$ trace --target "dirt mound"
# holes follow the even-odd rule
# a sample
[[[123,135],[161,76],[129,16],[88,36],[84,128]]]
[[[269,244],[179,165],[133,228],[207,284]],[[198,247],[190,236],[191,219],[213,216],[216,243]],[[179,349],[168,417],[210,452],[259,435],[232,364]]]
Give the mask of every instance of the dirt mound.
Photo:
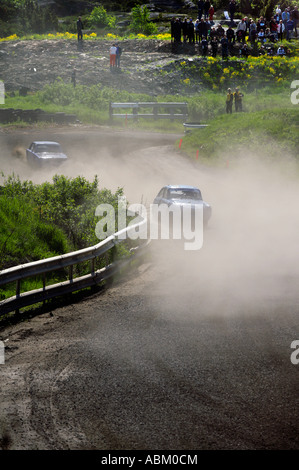
[[[161,93],[179,92],[180,80],[174,77],[170,80],[157,73],[171,61],[176,59],[181,55],[173,53],[171,42],[152,40],[122,40],[121,45],[122,49],[121,68],[110,71],[109,50],[112,42],[107,40],[95,41],[86,40],[81,44],[74,40],[48,40],[37,41],[9,41],[1,43],[0,58],[0,66],[6,91],[10,92],[22,90],[36,91],[60,78],[67,83],[71,82],[72,72],[76,69],[76,83],[86,85],[100,84],[126,90],[130,92]]]

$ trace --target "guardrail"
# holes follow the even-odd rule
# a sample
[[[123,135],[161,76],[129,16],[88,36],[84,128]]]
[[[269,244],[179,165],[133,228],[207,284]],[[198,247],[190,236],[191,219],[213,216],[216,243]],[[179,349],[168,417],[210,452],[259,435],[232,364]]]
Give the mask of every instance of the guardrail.
[[[142,118],[159,119],[171,119],[169,120],[180,119],[185,120],[188,116],[188,108],[187,103],[183,102],[142,102],[118,103],[110,102],[109,107],[109,113],[111,121],[115,117],[119,118],[134,119]],[[130,113],[115,113],[114,110],[118,108],[125,109],[130,109],[133,111]],[[140,113],[141,108],[152,108],[152,113]],[[169,109],[170,112],[167,114],[163,113],[159,113],[160,108]]]
[[[145,239],[141,241],[137,246],[130,249],[130,256],[123,259],[114,261],[99,270],[95,270],[95,259],[107,254],[108,250],[114,250],[117,245],[126,241],[130,231],[135,231],[137,227],[140,233],[147,228],[147,218],[143,220],[112,235],[94,246],[54,257],[13,267],[0,271],[0,287],[12,282],[16,282],[16,295],[0,302],[0,314],[3,315],[13,311],[19,313],[20,308],[25,307],[89,287],[94,286],[105,280],[109,279],[118,272],[125,266],[131,263],[133,259],[144,254],[150,242]],[[56,271],[63,268],[69,268],[68,280],[60,283],[50,285],[46,285],[46,274]],[[27,278],[35,276],[42,276],[43,282],[43,287],[35,290],[21,293],[21,281]],[[86,261],[90,261],[90,273],[79,277],[73,278],[73,266]]]

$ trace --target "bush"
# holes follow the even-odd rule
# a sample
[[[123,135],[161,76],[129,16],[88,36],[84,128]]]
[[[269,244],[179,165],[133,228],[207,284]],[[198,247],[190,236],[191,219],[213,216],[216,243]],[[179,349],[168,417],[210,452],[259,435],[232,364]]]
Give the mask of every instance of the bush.
[[[107,12],[103,6],[98,6],[93,9],[87,20],[88,25],[92,28],[97,27],[103,27],[107,26],[112,28],[115,26],[116,22],[116,17],[112,15],[108,15]]]
[[[147,35],[156,34],[157,32],[157,26],[154,24],[150,22],[150,14],[148,8],[145,6],[137,6],[133,8],[132,9],[131,11],[132,15],[132,22],[130,26],[130,29],[135,33],[141,33]]]

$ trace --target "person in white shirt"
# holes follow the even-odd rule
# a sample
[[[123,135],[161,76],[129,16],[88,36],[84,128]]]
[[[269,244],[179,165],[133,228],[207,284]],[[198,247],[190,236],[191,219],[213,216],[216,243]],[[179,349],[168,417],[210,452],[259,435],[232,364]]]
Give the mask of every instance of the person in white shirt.
[[[110,67],[115,67],[116,63],[116,49],[117,49],[115,44],[113,44],[110,48]]]

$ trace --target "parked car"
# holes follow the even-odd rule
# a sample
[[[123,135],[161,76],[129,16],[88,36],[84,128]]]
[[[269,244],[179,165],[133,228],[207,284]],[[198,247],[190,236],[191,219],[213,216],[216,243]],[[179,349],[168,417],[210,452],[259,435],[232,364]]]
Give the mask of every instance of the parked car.
[[[34,141],[26,151],[26,155],[28,163],[33,166],[39,166],[58,165],[62,163],[67,160],[67,156],[63,152],[60,144],[56,142],[48,141]]]
[[[201,192],[198,188],[193,186],[179,185],[167,185],[162,187],[158,194],[154,200],[154,204],[165,204],[169,206],[173,205],[177,205],[182,208],[187,205],[190,206],[191,204],[191,211],[199,204],[203,205],[203,223],[205,227],[211,217],[212,211],[211,205],[203,200]]]

